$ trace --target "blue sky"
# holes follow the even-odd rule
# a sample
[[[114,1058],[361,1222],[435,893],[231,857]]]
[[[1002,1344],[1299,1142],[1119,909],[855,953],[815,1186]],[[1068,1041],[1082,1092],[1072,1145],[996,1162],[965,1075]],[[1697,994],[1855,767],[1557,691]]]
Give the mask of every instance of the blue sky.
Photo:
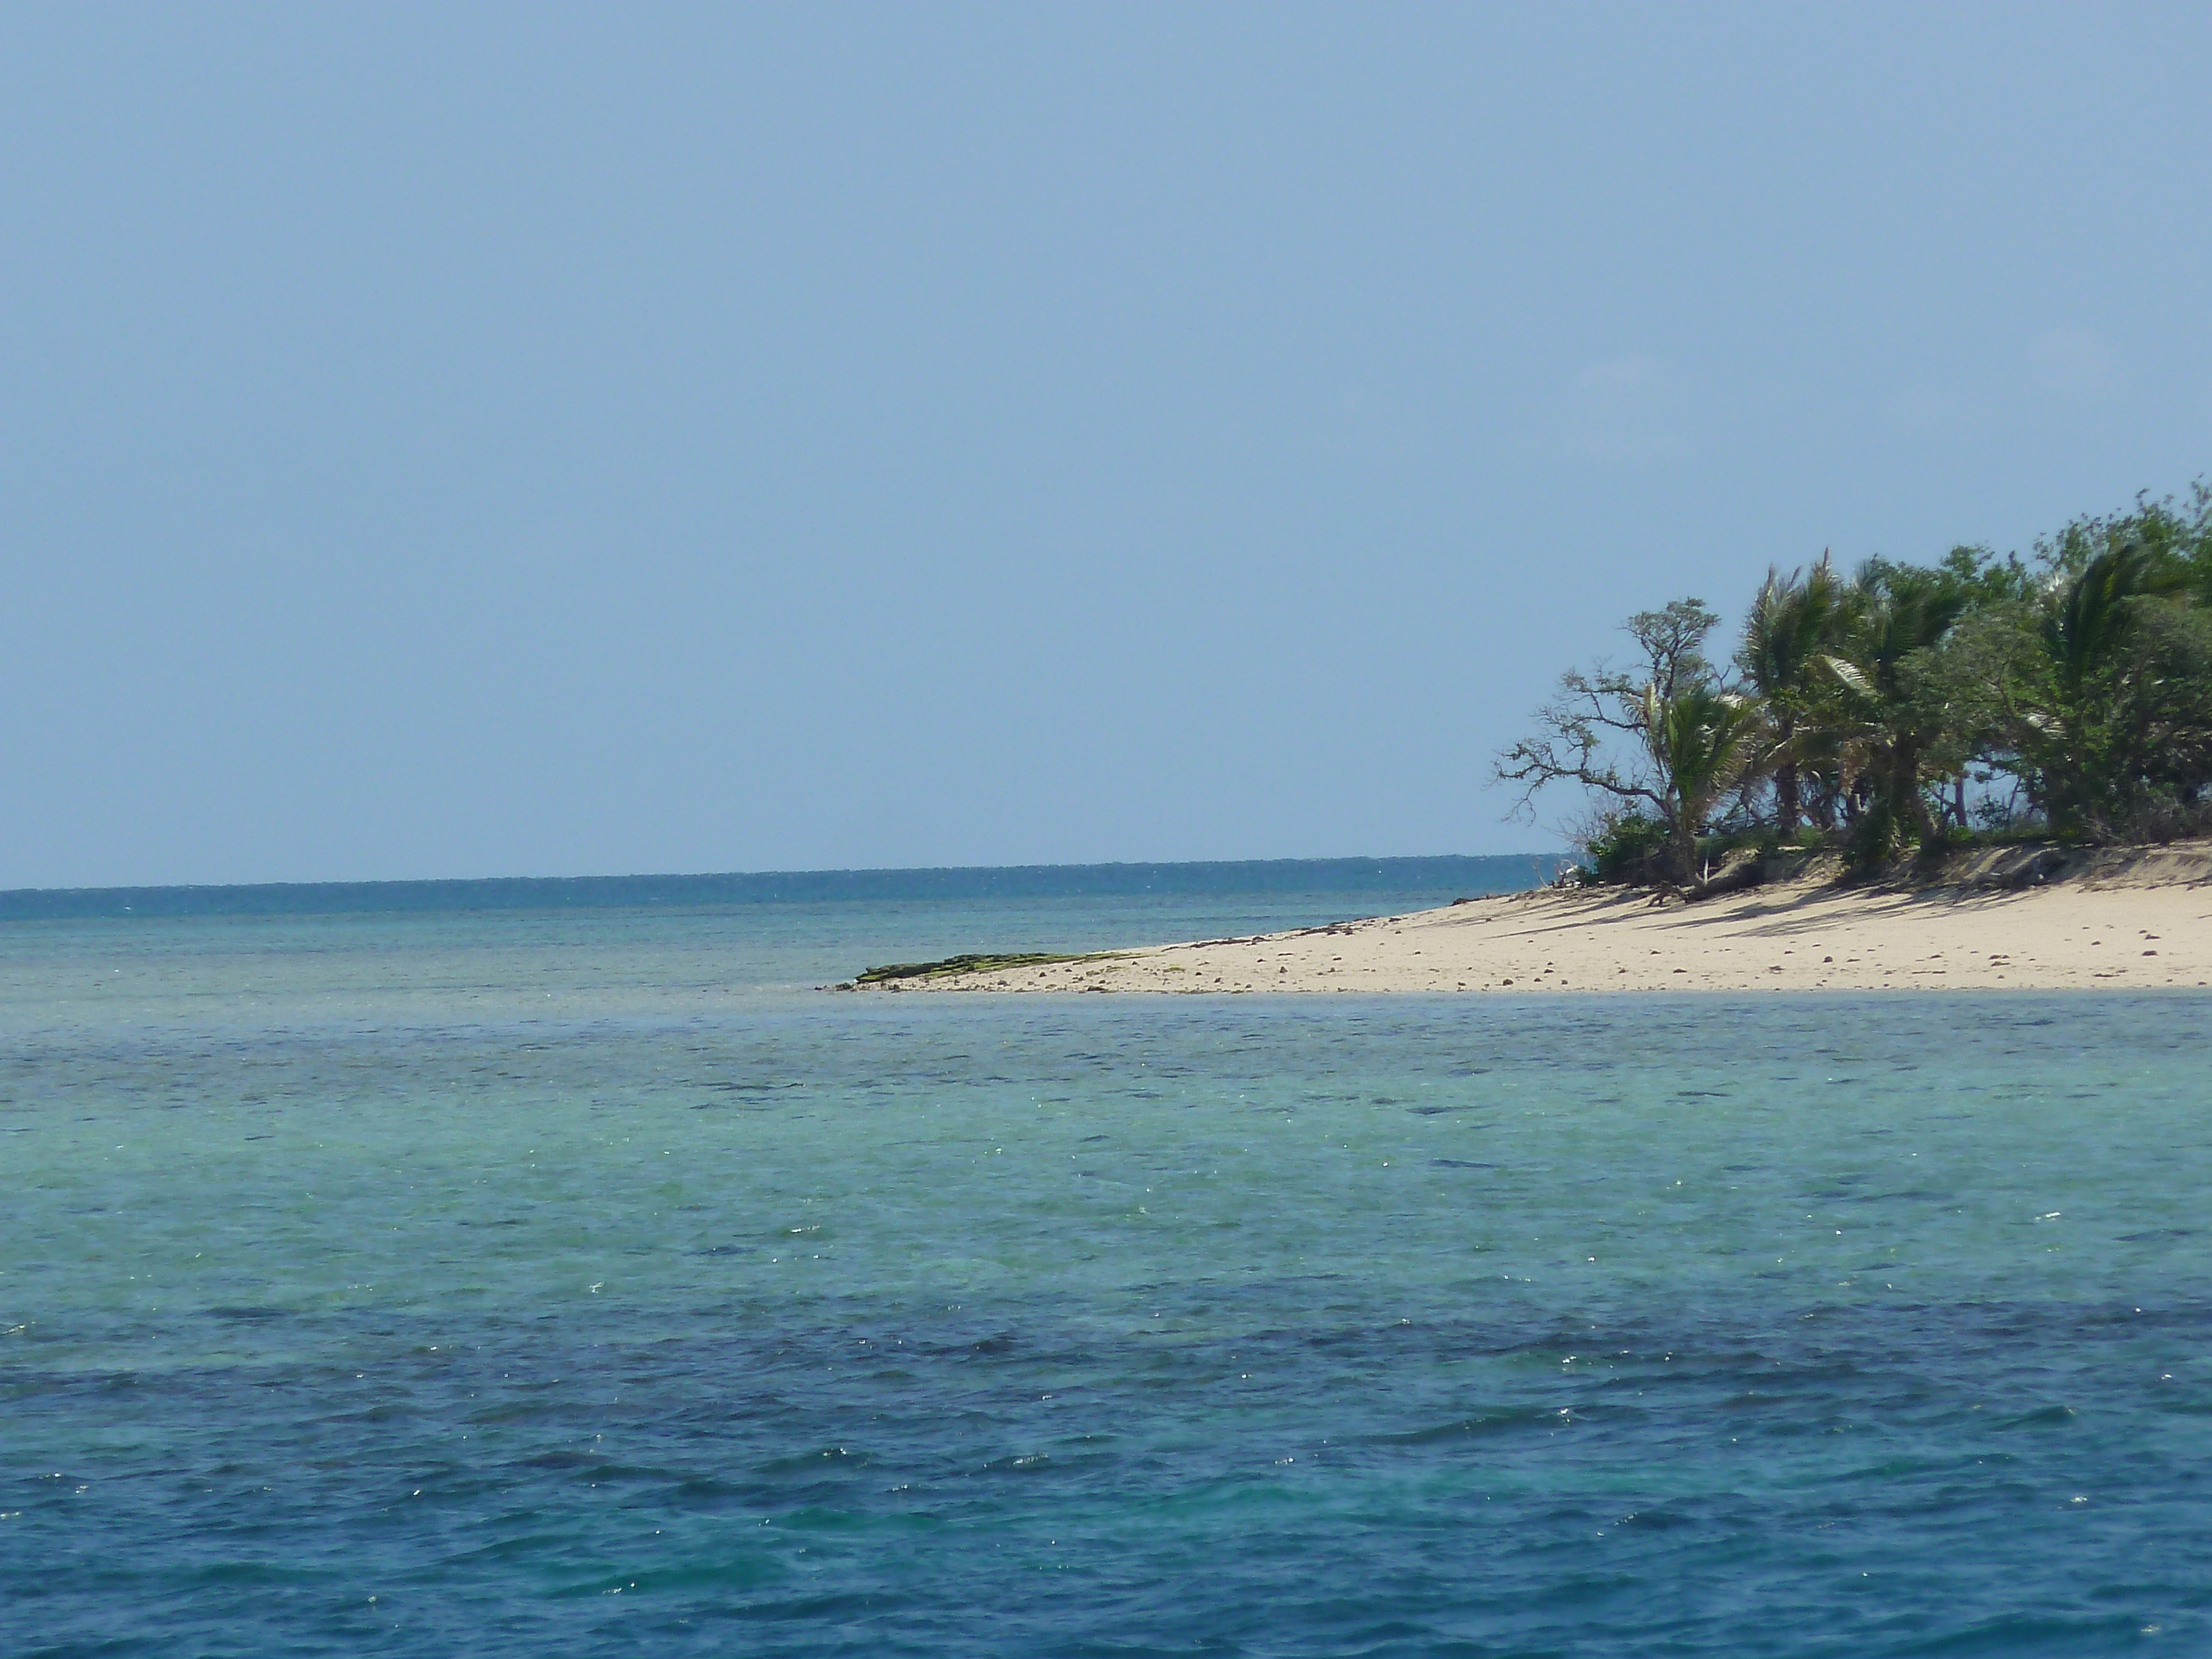
[[[2002,546],[2212,471],[2212,10],[2198,6],[1309,7],[15,8],[0,18],[0,886],[1521,850],[1553,838],[1504,823],[1486,768],[1562,666],[1607,647],[1623,613],[1692,592],[1735,615],[1768,564]]]

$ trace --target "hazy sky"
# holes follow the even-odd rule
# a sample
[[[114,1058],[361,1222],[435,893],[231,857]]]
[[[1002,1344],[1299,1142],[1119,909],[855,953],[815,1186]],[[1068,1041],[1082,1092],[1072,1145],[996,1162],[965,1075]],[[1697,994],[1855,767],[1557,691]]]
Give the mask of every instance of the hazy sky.
[[[1554,838],[1503,823],[1486,764],[1563,665],[1607,646],[1621,614],[1693,592],[1735,616],[1768,563],[2006,545],[2212,467],[2212,7],[10,7],[0,27],[0,886],[1521,850]]]

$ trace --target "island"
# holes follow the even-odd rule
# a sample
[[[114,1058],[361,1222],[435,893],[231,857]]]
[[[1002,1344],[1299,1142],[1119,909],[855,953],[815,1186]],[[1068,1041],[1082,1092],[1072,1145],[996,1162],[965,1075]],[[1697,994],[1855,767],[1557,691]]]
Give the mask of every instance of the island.
[[[2021,556],[1960,545],[1927,566],[1872,558],[1846,575],[1829,559],[1766,574],[1724,659],[1710,649],[1722,617],[1694,597],[1628,617],[1629,657],[1567,671],[1524,736],[1495,757],[1491,781],[1514,792],[1508,816],[1534,819],[1538,801],[1570,793],[1576,812],[1563,827],[1577,854],[1546,889],[1274,934],[1085,955],[967,956],[868,969],[850,984],[867,989],[1239,994],[2125,988],[2197,989],[2212,980],[2212,488],[2200,481],[2185,500],[2139,498],[2130,512],[2077,519]]]

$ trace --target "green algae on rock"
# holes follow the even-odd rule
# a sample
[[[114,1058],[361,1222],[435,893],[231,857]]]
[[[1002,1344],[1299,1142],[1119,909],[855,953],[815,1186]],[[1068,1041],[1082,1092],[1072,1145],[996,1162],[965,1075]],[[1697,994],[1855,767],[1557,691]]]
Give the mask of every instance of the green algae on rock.
[[[936,979],[975,973],[1085,960],[1095,953],[1048,953],[963,954],[930,962],[887,964],[866,969],[854,977],[855,986],[917,979]]]

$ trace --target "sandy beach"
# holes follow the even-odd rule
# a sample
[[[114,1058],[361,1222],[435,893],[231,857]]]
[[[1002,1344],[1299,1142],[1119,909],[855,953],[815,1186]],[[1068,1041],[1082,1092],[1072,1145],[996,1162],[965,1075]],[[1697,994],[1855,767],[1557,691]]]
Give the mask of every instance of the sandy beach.
[[[1744,992],[1901,989],[2163,989],[2212,986],[2212,848],[2197,846],[2086,854],[2039,884],[2021,885],[1996,854],[1940,885],[1848,885],[1824,872],[1692,903],[1655,902],[1647,891],[1547,890],[1460,902],[1448,908],[1253,938],[1180,943],[1069,961],[885,984],[886,991],[1197,994]]]

